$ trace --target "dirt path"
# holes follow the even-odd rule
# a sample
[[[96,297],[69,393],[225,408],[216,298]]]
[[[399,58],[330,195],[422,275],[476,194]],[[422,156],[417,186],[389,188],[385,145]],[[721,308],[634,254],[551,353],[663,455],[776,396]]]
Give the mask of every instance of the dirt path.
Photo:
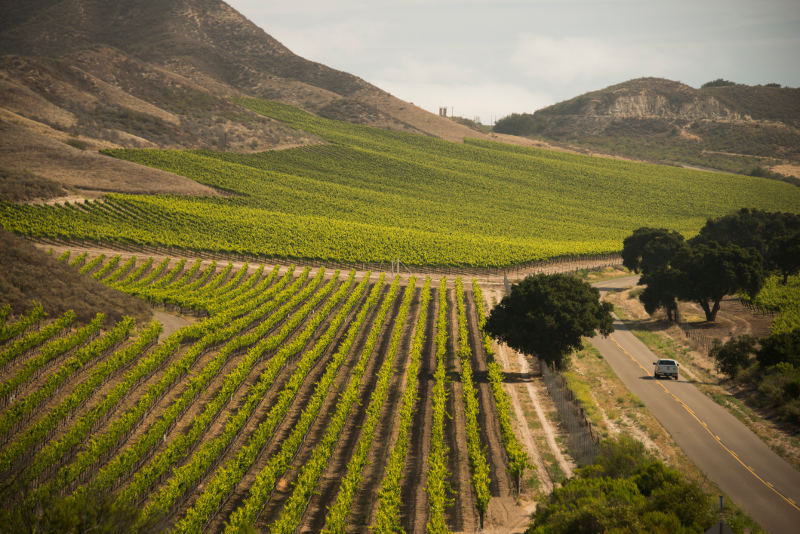
[[[472,353],[471,363],[476,384],[480,409],[479,416],[479,424],[482,442],[486,448],[487,458],[489,462],[491,482],[490,488],[492,497],[510,497],[514,492],[512,480],[508,473],[508,462],[502,442],[500,428],[492,389],[487,377],[488,371],[486,359],[481,341],[478,319],[474,301],[474,295],[471,290],[465,292],[465,305],[469,336],[468,342]]]
[[[197,318],[179,315],[165,311],[165,310],[153,308],[153,319],[158,321],[163,325],[163,329],[158,338],[159,342],[168,337],[181,328],[197,322]]]
[[[420,311],[420,291],[417,287],[406,321],[394,366],[388,397],[383,407],[380,419],[374,435],[361,483],[353,499],[351,516],[348,522],[348,532],[355,534],[368,531],[373,521],[379,500],[377,496],[385,473],[385,466],[390,454],[396,443],[399,430],[401,408],[410,358],[410,353],[415,328]]]
[[[556,441],[556,432],[554,426],[548,418],[543,409],[541,397],[547,395],[545,391],[531,380],[524,385],[532,402],[550,450],[555,457],[559,467],[567,478],[572,477],[573,473],[572,462],[565,457]],[[532,373],[526,357],[520,353],[515,352],[520,366],[521,373],[526,374]]]
[[[328,509],[334,502],[339,491],[341,480],[347,471],[348,464],[354,452],[361,434],[360,430],[366,418],[366,411],[372,394],[377,384],[377,375],[386,358],[394,326],[401,303],[403,291],[398,291],[385,321],[377,342],[373,348],[363,376],[363,381],[358,402],[352,408],[327,463],[326,467],[319,480],[314,494],[309,501],[298,531],[311,533],[320,532],[323,528]],[[307,444],[314,449],[319,440],[315,440]]]
[[[550,493],[553,488],[548,472],[526,417],[522,404],[520,396],[526,392],[523,383],[513,384],[506,382],[503,386],[509,395],[514,413],[514,418],[516,433],[527,453],[529,459],[533,465],[540,489],[545,493]],[[508,353],[510,350],[504,345],[498,345],[494,348],[499,362],[507,373],[512,367]],[[520,380],[528,381],[532,379],[530,374],[524,375],[518,372]]]
[[[448,394],[447,405],[450,418],[446,423],[446,436],[450,453],[448,458],[451,484],[456,496],[454,505],[446,510],[448,525],[453,531],[474,532],[479,527],[474,492],[472,486],[466,432],[466,420],[464,411],[463,388],[460,378],[462,369],[461,363],[457,355],[457,346],[458,324],[455,293],[455,289],[447,289],[449,330],[450,334],[448,341],[448,375],[451,381],[451,390]]]
[[[335,340],[319,356],[298,390],[285,416],[275,429],[272,436],[256,455],[254,460],[226,498],[219,505],[218,511],[210,520],[208,530],[214,532],[221,530],[229,516],[243,501],[256,477],[269,460],[280,448],[284,440],[288,437],[301,414],[303,408],[313,393],[314,385],[322,374],[331,355]],[[313,345],[330,324],[329,320],[342,303],[340,302],[328,317],[318,325],[303,349],[290,357],[275,377],[271,385],[235,438],[218,458],[215,464],[197,484],[200,489],[213,477],[218,467],[232,459],[247,443],[250,437],[266,418],[290,377],[294,373],[296,364],[303,352]],[[256,368],[235,394],[226,411],[233,414],[251,393],[250,389],[259,381],[262,370],[268,363],[271,355],[263,355]],[[308,315],[294,330],[280,346],[286,346],[304,329],[312,316]],[[226,423],[227,416],[220,416],[215,424],[217,428],[211,435],[221,433]],[[191,502],[187,501],[176,517],[182,516]],[[335,289],[318,305],[323,306]],[[335,336],[337,341],[342,334],[341,327]],[[294,310],[299,309],[304,303],[298,303]],[[282,325],[275,325],[279,330]]]
[[[436,320],[439,309],[438,298],[432,297],[426,327],[426,340],[421,356],[419,376],[418,398],[410,434],[406,465],[404,470],[401,494],[401,513],[403,521],[403,528],[408,532],[424,532],[428,517],[427,473],[428,465],[427,459],[430,451],[433,388],[436,365]]]
[[[542,402],[547,398],[546,390],[540,380],[532,379],[540,373],[531,369],[526,356],[513,350],[505,345],[495,344],[495,348],[499,359],[505,370],[516,369],[520,376],[524,381],[519,384],[520,390],[510,394],[518,421],[525,421],[526,417],[520,401],[519,395],[523,395],[531,404],[550,452],[553,456],[560,470],[568,477],[572,476],[573,470],[572,461],[565,456],[556,440],[557,431],[545,412]],[[523,442],[531,457],[535,466],[541,489],[546,493],[552,492],[553,482],[550,477],[542,456],[537,447],[532,433],[523,429],[522,434]],[[486,299],[498,301],[502,298],[502,290],[496,288],[486,291]],[[507,387],[508,392],[515,388]]]
[[[380,272],[388,272],[392,269],[389,263],[374,265],[360,263],[346,264],[330,261],[305,261],[301,259],[249,258],[240,255],[203,252],[171,251],[167,248],[106,243],[68,242],[52,239],[30,239],[36,247],[46,251],[52,249],[56,257],[67,250],[74,253],[73,257],[85,251],[91,256],[105,254],[109,257],[119,255],[123,263],[131,256],[146,258],[153,257],[156,264],[165,258],[187,258],[187,260],[201,259],[206,261],[231,262],[235,269],[248,262],[252,269],[261,264],[272,265],[294,265],[301,268],[307,265],[313,267],[327,266],[331,269],[338,268],[347,271],[354,268],[360,280],[369,269],[375,279]],[[512,266],[502,271],[485,271],[480,269],[458,268],[430,268],[401,265],[399,273],[404,281],[415,275],[418,280],[430,275],[432,282],[437,282],[444,276],[450,277],[461,276],[470,279],[475,277],[483,284],[502,287],[505,281],[513,283],[531,274],[540,273],[574,272],[580,270],[598,269],[611,265],[621,265],[621,257],[614,255],[606,257],[590,258],[564,258],[518,266]]]

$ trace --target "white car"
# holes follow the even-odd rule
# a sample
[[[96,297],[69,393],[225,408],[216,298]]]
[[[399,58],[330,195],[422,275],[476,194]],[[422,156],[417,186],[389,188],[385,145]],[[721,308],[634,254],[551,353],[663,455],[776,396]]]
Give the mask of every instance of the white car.
[[[654,362],[655,369],[654,374],[655,379],[661,376],[668,377],[674,377],[677,381],[678,377],[678,368],[679,364],[675,360],[669,359],[660,359],[656,362]]]

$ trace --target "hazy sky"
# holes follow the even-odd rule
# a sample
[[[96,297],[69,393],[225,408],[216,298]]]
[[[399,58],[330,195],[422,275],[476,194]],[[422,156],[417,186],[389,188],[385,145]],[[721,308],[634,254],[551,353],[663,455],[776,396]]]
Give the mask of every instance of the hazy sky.
[[[800,87],[800,0],[392,0],[225,0],[236,9],[298,55],[360,77],[402,99],[435,113],[441,105],[453,109],[456,115],[479,119],[486,124],[513,112],[528,112],[590,91],[642,76],[664,77],[696,87],[719,77],[745,84],[772,83]]]

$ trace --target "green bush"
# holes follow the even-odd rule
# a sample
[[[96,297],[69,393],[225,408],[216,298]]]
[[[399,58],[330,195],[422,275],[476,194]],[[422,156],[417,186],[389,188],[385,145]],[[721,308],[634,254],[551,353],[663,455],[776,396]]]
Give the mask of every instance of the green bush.
[[[660,487],[654,490],[651,496],[650,509],[677,516],[681,524],[691,531],[704,532],[706,528],[712,524],[714,519],[709,498],[697,485],[684,481],[667,482]]]
[[[736,83],[731,81],[720,78],[704,83],[700,88],[715,87],[722,87],[733,86],[737,85]]]
[[[80,150],[85,150],[89,147],[88,146],[85,142],[75,138],[71,138],[66,141],[66,145],[67,144],[71,146]]]
[[[677,484],[681,479],[680,474],[675,470],[669,468],[660,461],[654,461],[643,468],[638,468],[638,474],[633,478],[636,484],[642,494],[649,497],[653,492],[666,484]]]
[[[522,114],[515,113],[497,120],[493,128],[493,132],[522,136],[531,135],[540,131],[541,127],[541,121],[539,121],[531,114]]]
[[[645,508],[646,500],[639,491],[635,483],[628,479],[603,478],[576,478],[569,481],[560,488],[554,490],[547,505],[537,509],[534,526],[529,532],[534,533],[559,533],[592,534],[609,530],[613,528],[640,527],[639,518]]]
[[[787,362],[781,362],[762,371],[761,377],[755,393],[750,396],[750,400],[757,406],[774,409],[779,419],[795,425],[800,425],[800,366],[795,366]]]
[[[751,356],[755,350],[756,339],[750,336],[745,335],[738,338],[732,338],[723,344],[720,340],[714,339],[712,347],[708,354],[716,361],[716,366],[718,370],[732,378],[736,377],[742,369],[748,366]]]
[[[782,363],[788,363],[793,366],[800,366],[800,329],[792,330],[794,331],[775,334],[761,340],[761,348],[756,354],[759,364],[764,368]]]
[[[569,480],[560,488],[555,489],[546,501],[540,504],[534,516],[534,522],[528,530],[528,534],[593,533],[609,532],[620,533],[703,533],[713,522],[714,516],[710,499],[697,485],[683,479],[681,474],[650,455],[641,443],[629,437],[623,436],[615,440],[606,440],[600,444],[600,451],[593,464],[578,470],[575,477]]]
[[[17,495],[0,510],[0,529],[4,532],[35,532],[40,534],[75,532],[89,532],[101,534],[115,534],[125,532],[132,532],[131,526],[138,522],[139,510],[134,507],[116,502],[113,494],[88,491],[78,493],[78,499],[71,499],[60,496],[49,497],[45,499],[34,500],[25,495]],[[152,530],[153,525],[147,524],[143,531]]]

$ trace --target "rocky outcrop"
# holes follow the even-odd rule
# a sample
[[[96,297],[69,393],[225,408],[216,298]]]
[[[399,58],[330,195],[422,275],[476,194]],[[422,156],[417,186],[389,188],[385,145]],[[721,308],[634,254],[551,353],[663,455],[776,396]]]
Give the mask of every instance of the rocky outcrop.
[[[660,94],[643,93],[636,95],[623,95],[615,99],[612,104],[604,109],[595,109],[590,115],[618,118],[663,119],[677,119],[690,121],[707,119],[716,120],[746,120],[743,116],[725,107],[716,98],[698,96],[687,102],[674,102],[666,96]]]
[[[746,116],[719,101],[716,97],[681,83],[657,78],[641,78],[582,95],[570,100],[540,110],[535,113],[536,117],[547,118],[566,115],[597,118],[602,117],[614,119],[659,119],[691,121],[696,120],[748,120]]]
[[[769,165],[774,161],[800,161],[800,88],[782,87],[776,84],[751,86],[731,83],[723,85],[707,85],[699,89],[674,81],[657,78],[640,78],[581,95],[537,111],[533,114],[517,114],[501,119],[495,126],[495,132],[531,136],[548,141],[566,144],[570,147],[671,164],[681,163],[730,171],[750,173],[756,165]]]

